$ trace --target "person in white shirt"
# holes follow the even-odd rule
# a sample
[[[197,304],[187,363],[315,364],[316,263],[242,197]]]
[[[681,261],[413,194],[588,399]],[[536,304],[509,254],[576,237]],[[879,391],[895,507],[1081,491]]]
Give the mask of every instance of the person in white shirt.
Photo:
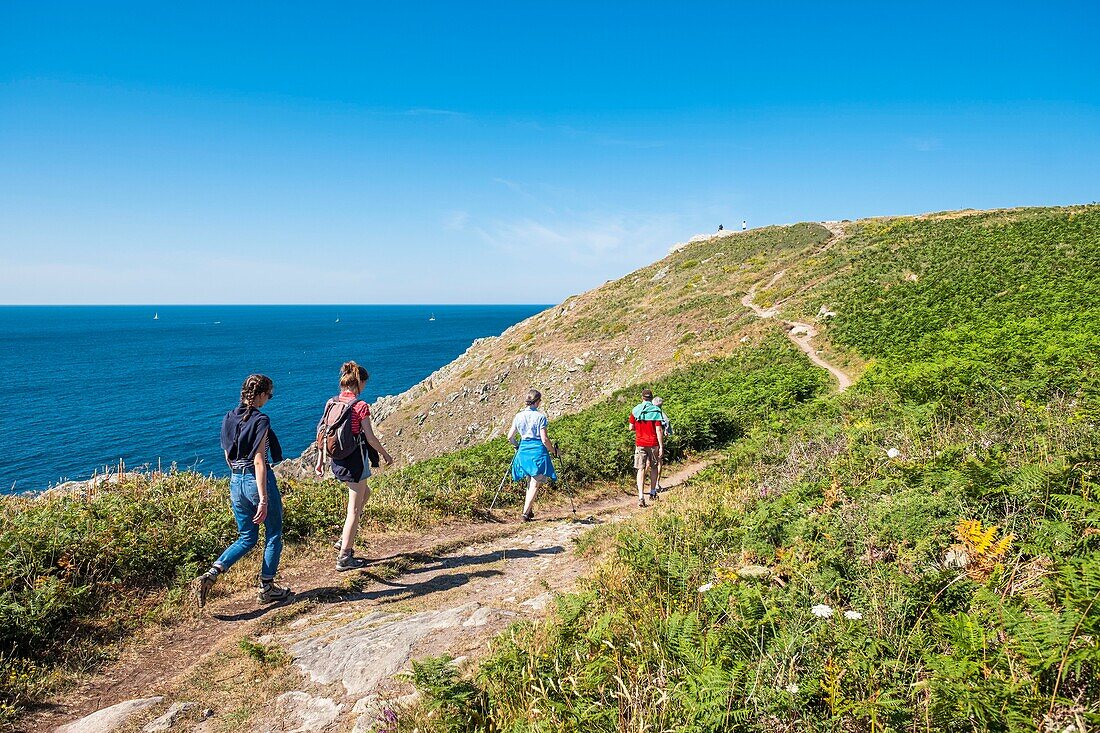
[[[507,438],[517,450],[512,463],[512,480],[518,482],[528,477],[529,484],[523,509],[523,522],[531,521],[534,517],[533,503],[541,485],[557,479],[551,456],[558,455],[548,436],[548,417],[538,409],[541,403],[541,393],[535,389],[530,389],[525,398],[526,408],[518,413],[514,418]]]

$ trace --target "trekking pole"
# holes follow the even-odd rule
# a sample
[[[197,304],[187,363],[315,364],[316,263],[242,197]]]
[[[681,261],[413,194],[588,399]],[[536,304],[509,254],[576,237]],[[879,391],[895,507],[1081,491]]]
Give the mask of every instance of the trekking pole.
[[[558,443],[554,441],[553,445],[555,451],[558,455],[559,464],[562,474],[562,480],[564,483],[565,469],[565,463],[559,450]],[[570,503],[573,516],[576,517],[576,511],[571,484],[570,487],[566,492],[570,500]]]
[[[510,463],[497,488],[490,506],[489,511],[491,512],[495,506],[495,504],[504,485],[510,476],[512,471]],[[519,450],[514,446],[512,447],[516,450]]]
[[[499,494],[503,488],[504,485],[509,477],[511,472],[510,466],[508,470],[502,478],[494,494],[491,504],[489,508],[489,512],[492,511],[498,498]]]

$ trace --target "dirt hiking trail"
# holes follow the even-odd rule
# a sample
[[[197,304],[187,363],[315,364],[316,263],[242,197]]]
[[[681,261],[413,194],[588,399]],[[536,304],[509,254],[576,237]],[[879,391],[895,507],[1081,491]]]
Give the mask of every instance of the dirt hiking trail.
[[[297,592],[291,603],[257,606],[252,589],[212,599],[203,613],[134,642],[110,667],[24,721],[27,731],[74,733],[173,730],[214,733],[228,729],[250,731],[371,731],[385,726],[396,710],[418,699],[410,683],[394,676],[410,668],[410,660],[449,653],[461,667],[484,655],[489,640],[515,620],[541,617],[551,608],[556,595],[573,590],[595,561],[576,552],[573,540],[596,525],[617,523],[640,511],[635,495],[623,492],[578,504],[575,518],[564,495],[542,497],[534,523],[518,522],[518,509],[496,510],[497,521],[436,526],[420,534],[364,534],[372,564],[363,571],[336,574],[330,554],[321,551],[285,570],[281,577]],[[251,691],[253,669],[240,663],[239,644],[245,639],[290,657],[278,686],[253,690],[252,711],[242,719],[240,693]],[[673,466],[662,486],[673,489],[707,466],[707,460]]]
[[[852,377],[836,365],[822,358],[812,340],[818,335],[818,331],[814,325],[797,321],[783,320],[788,338],[801,349],[814,364],[828,371],[838,382],[838,392],[845,392],[853,383]],[[762,287],[766,289],[774,286],[786,273],[785,269],[777,272],[766,281],[754,284],[741,300],[742,305],[752,310],[755,315],[763,319],[770,319],[778,315],[781,306],[784,301],[780,301],[768,308],[761,308],[754,300],[756,292]],[[814,254],[821,254],[846,236],[843,226],[838,222],[825,222],[821,223],[833,234]]]

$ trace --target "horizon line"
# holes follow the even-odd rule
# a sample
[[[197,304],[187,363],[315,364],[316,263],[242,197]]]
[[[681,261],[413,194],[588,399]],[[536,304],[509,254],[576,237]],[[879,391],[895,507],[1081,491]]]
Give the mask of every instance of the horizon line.
[[[337,304],[333,303],[0,303],[0,308],[50,307],[145,307],[149,308],[170,307],[283,307],[287,306],[302,307],[333,307],[337,308],[374,307],[458,307],[523,306],[552,306],[558,303],[501,302],[497,303],[348,303]]]

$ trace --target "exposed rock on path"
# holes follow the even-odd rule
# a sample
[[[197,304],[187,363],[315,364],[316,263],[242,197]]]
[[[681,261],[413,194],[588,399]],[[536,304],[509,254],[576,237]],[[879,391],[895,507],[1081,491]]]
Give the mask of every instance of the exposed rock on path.
[[[71,723],[57,727],[55,733],[107,733],[116,729],[125,723],[133,716],[138,713],[154,706],[163,701],[163,695],[144,698],[127,700],[98,711]]]

